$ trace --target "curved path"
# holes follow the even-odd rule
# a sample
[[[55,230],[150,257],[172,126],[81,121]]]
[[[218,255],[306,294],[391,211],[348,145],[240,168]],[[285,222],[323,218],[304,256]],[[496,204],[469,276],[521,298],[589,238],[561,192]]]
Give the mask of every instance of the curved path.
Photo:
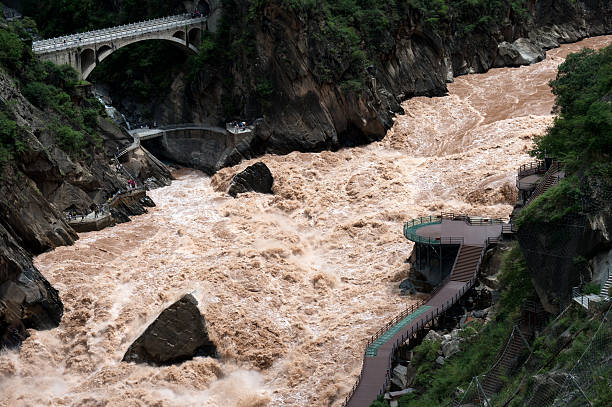
[[[219,127],[195,123],[185,123],[181,124],[163,126],[151,129],[145,128],[130,130],[128,132],[133,138],[132,144],[125,148],[117,154],[116,158],[119,158],[127,153],[140,147],[141,141],[163,136],[171,132],[177,132],[187,130],[204,130],[221,133],[225,133],[226,129]]]
[[[475,283],[479,267],[488,245],[496,242],[502,233],[503,222],[496,219],[478,218],[445,214],[439,217],[425,218],[407,223],[404,230],[407,238],[419,242],[427,240],[427,244],[459,244],[460,248],[449,277],[442,283],[429,300],[405,311],[376,333],[367,343],[361,374],[342,406],[359,407],[368,407],[385,389],[390,380],[393,357],[397,347],[408,340],[415,338],[422,329],[432,324],[436,318],[456,303]]]

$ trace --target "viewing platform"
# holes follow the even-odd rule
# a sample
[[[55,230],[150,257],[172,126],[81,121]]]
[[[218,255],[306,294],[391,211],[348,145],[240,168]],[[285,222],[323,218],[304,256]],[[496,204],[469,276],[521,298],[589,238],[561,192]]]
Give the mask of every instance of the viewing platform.
[[[360,407],[369,407],[378,395],[382,395],[390,382],[395,352],[400,345],[412,341],[417,341],[421,332],[436,323],[436,320],[455,304],[475,285],[478,271],[488,245],[497,243],[505,231],[511,231],[511,226],[503,220],[452,214],[442,214],[438,216],[423,217],[407,222],[404,226],[404,236],[414,242],[417,261],[429,264],[430,269],[440,269],[439,278],[435,288],[427,301],[419,301],[399,314],[368,339],[365,345],[361,374],[341,406]]]
[[[521,205],[525,206],[539,196],[548,190],[552,186],[557,184],[561,179],[565,177],[565,172],[558,161],[552,158],[545,158],[545,159],[532,162],[521,166],[518,170],[516,180],[516,184],[519,195],[519,201]]]
[[[416,243],[435,245],[457,245],[462,244],[474,246],[482,246],[487,240],[497,238],[508,229],[509,224],[500,219],[467,216],[447,213],[435,216],[423,217],[407,222],[404,226],[404,235],[407,239]]]

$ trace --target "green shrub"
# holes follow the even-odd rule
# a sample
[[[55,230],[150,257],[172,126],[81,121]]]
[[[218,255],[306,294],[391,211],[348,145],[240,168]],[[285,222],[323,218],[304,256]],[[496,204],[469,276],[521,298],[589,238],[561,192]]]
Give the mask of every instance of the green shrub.
[[[498,316],[510,318],[519,310],[524,299],[529,297],[535,295],[535,290],[532,284],[531,280],[524,257],[518,244],[515,241],[510,250],[505,253],[502,260],[499,282],[503,289],[500,295]]]
[[[389,404],[381,397],[383,396],[379,396],[378,399],[373,402],[370,406],[371,407],[389,407]]]
[[[580,200],[582,196],[579,186],[579,181],[577,176],[573,176],[561,180],[558,185],[551,187],[522,210],[516,221],[516,225],[520,228],[525,222],[556,222],[568,215],[580,212],[581,208]]]
[[[594,282],[590,282],[590,283],[585,284],[582,290],[585,295],[596,294],[596,295],[600,294],[601,288],[599,284]]]
[[[8,117],[6,113],[0,110],[0,170],[4,165],[5,163],[13,159],[15,153],[24,151],[26,146],[19,136],[19,128],[16,122]]]
[[[51,130],[55,137],[57,143],[61,149],[73,157],[77,158],[82,157],[85,153],[85,148],[88,144],[86,137],[82,132],[75,130],[68,126],[62,125],[52,125]]]
[[[22,69],[22,57],[24,49],[24,45],[23,43],[16,34],[0,29],[0,64],[11,71],[16,71]]]
[[[532,153],[538,157],[551,156],[556,157],[568,165],[570,170],[588,167],[595,162],[610,162],[612,151],[612,107],[610,100],[612,93],[612,45],[598,51],[585,49],[578,53],[569,55],[565,61],[560,65],[556,79],[549,82],[556,97],[555,110],[559,115],[555,120],[554,125],[542,136],[535,139],[535,148]]]
[[[51,85],[45,83],[39,82],[31,82],[26,85],[22,90],[22,94],[33,104],[38,107],[42,109],[49,107],[52,103],[53,98],[58,89]]]

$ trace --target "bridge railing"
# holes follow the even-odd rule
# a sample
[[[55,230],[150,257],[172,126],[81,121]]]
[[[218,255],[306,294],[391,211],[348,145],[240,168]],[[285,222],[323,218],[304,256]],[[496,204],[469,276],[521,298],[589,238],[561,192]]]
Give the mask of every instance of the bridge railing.
[[[81,39],[85,39],[98,37],[102,33],[106,33],[130,31],[142,27],[162,25],[173,22],[181,22],[181,24],[189,19],[191,19],[188,14],[182,14],[171,16],[137,22],[122,25],[72,34],[36,41],[32,44],[37,45],[45,45],[53,43],[63,43],[63,40],[66,40],[80,37]]]
[[[54,51],[61,49],[74,48],[75,46],[90,45],[99,42],[121,38],[128,38],[148,33],[180,27],[198,22],[206,21],[208,17],[197,17],[193,18],[187,14],[151,20],[98,30],[58,37],[34,42],[32,47],[35,52],[40,53]]]
[[[43,45],[56,42],[61,41],[75,37],[88,38],[95,37],[98,33],[105,32],[121,31],[124,30],[132,29],[138,26],[142,26],[151,25],[174,21],[182,21],[186,19],[187,14],[182,14],[171,16],[137,22],[111,27],[94,30],[72,34],[36,41],[33,43]]]

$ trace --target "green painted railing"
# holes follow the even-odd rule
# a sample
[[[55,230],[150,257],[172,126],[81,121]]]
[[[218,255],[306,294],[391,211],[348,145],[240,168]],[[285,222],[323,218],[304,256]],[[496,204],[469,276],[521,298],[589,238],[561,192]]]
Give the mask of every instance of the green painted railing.
[[[417,232],[417,230],[423,227],[442,223],[443,216],[427,216],[414,219],[404,224],[404,235],[407,239],[417,243],[423,243],[436,245],[445,244],[463,244],[463,237],[428,237],[420,236]]]
[[[412,313],[409,314],[399,321],[380,336],[370,344],[366,350],[365,355],[367,357],[375,357],[377,354],[379,348],[412,321],[420,315],[433,307],[427,305],[421,307]]]
[[[430,225],[439,224],[443,221],[441,216],[427,216],[414,219],[404,224],[404,236],[409,240],[419,243],[430,243],[437,240],[434,238],[422,237],[415,232],[420,228]]]
[[[407,239],[417,243],[423,243],[436,245],[445,244],[463,244],[464,240],[463,237],[426,237],[422,236],[417,233],[418,229],[427,226],[437,224],[441,224],[443,220],[462,221],[472,226],[487,226],[497,224],[503,225],[507,223],[503,219],[473,217],[466,215],[462,215],[451,213],[443,213],[439,215],[422,217],[406,222],[403,229],[404,235]]]

